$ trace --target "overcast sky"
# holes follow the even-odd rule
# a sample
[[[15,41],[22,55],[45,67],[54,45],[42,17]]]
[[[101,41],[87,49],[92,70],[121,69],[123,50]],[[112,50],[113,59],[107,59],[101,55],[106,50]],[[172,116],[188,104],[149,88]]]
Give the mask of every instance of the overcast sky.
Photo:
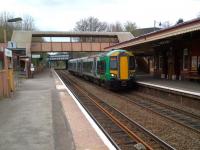
[[[100,21],[104,21],[110,23],[114,23],[117,21],[124,23],[128,20],[136,23],[138,27],[152,27],[154,24],[154,19],[158,22],[163,22],[168,21],[173,25],[179,18],[183,18],[185,22],[186,21],[197,17],[200,13],[200,0],[0,0],[0,11],[7,11],[13,13],[15,17],[24,16],[22,15],[27,14],[33,17],[37,28],[40,30],[49,31],[49,30],[60,31],[67,31],[71,30],[75,27],[75,23],[81,19],[91,16],[97,17]]]

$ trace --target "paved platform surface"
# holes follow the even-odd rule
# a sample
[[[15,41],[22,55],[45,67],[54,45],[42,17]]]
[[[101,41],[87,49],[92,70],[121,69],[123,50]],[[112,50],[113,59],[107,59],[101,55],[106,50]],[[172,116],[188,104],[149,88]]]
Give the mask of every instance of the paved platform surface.
[[[0,100],[0,150],[56,150],[93,149],[97,150],[108,149],[98,136],[97,134],[81,113],[67,92],[63,87],[57,77],[48,70],[37,75],[32,79],[24,79],[20,84],[18,89],[12,97],[6,99]]]
[[[195,81],[179,80],[173,80],[161,79],[155,78],[151,76],[142,76],[137,78],[137,82],[142,83],[149,83],[155,85],[168,87],[169,88],[173,88],[175,90],[177,89],[178,90],[194,93],[196,93],[198,96],[200,93],[200,82]]]
[[[49,72],[45,72],[32,79],[24,80],[21,82],[18,89],[12,97],[0,101],[0,150],[62,150],[66,149],[66,146],[68,150],[75,149],[75,147],[73,143],[73,139],[70,128],[64,117],[62,110],[57,97],[58,93],[57,89],[55,87],[54,80],[50,75],[49,77]]]

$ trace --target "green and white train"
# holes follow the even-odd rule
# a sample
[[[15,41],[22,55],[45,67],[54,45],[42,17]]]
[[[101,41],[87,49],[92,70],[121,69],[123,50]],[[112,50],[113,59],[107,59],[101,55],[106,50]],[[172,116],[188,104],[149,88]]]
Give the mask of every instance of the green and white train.
[[[135,72],[136,66],[135,59],[134,55],[130,52],[125,50],[117,49],[118,50],[114,50],[96,55],[85,57],[73,59],[69,60],[68,64],[68,68],[69,72],[100,84],[104,84],[105,85],[111,89],[118,89],[121,87],[132,87],[135,83]]]

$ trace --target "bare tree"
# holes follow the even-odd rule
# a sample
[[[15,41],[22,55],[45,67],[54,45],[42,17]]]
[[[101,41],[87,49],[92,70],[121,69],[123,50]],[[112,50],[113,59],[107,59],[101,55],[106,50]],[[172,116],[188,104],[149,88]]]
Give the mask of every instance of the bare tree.
[[[0,12],[0,42],[4,42],[4,31],[6,31],[7,39],[7,41],[10,40],[13,32],[13,30],[34,30],[35,28],[34,20],[33,17],[29,16],[30,15],[25,15],[22,20],[22,22],[8,22],[9,19],[15,18],[16,17],[12,14],[8,12]]]
[[[137,28],[136,23],[129,21],[128,21],[124,24],[125,30],[125,31],[130,32],[133,34],[135,33]]]
[[[1,12],[0,15],[0,42],[4,42],[4,33],[6,30],[6,36],[7,34],[6,38],[7,40],[11,38],[12,32],[14,27],[15,26],[11,23],[6,22],[9,21],[7,20],[13,18],[13,15],[11,13],[7,12]]]
[[[107,31],[110,32],[123,32],[124,31],[124,27],[123,26],[120,22],[116,22],[115,24],[111,24],[107,27]]]
[[[13,18],[14,18],[12,14],[8,12],[1,12],[0,15],[0,26],[3,27],[5,27],[11,25],[7,23],[7,20]]]
[[[76,27],[75,25],[74,31],[98,31],[98,32],[102,31],[106,31],[107,27],[107,23],[105,22],[101,22],[97,19],[99,18],[91,17],[89,17],[85,19],[81,19],[80,21],[76,22]]]
[[[24,30],[35,30],[35,26],[33,17],[28,15],[26,15],[23,17],[22,28]]]

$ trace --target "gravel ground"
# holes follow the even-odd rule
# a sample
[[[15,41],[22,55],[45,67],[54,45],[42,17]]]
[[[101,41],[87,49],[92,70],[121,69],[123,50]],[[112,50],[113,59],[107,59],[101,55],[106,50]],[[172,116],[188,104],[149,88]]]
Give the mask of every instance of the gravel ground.
[[[180,105],[172,101],[164,100],[166,99],[161,98],[146,94],[139,92],[133,92],[131,93],[142,98],[148,99],[149,98],[163,103],[170,106],[186,111],[190,112],[198,116],[200,116],[200,110],[195,109],[190,107],[186,107],[182,105]]]
[[[80,86],[82,86],[104,101],[118,109],[123,113],[130,117],[132,119],[136,121],[150,131],[171,145],[177,149],[184,150],[188,149],[193,150],[199,150],[200,148],[200,135],[191,131],[191,130],[184,127],[180,125],[148,111],[138,106],[128,102],[120,98],[119,97],[120,92],[116,93],[108,90],[103,87],[98,86],[93,83],[84,80],[70,75],[69,77],[73,78]],[[122,92],[121,92],[122,95],[124,93]]]

